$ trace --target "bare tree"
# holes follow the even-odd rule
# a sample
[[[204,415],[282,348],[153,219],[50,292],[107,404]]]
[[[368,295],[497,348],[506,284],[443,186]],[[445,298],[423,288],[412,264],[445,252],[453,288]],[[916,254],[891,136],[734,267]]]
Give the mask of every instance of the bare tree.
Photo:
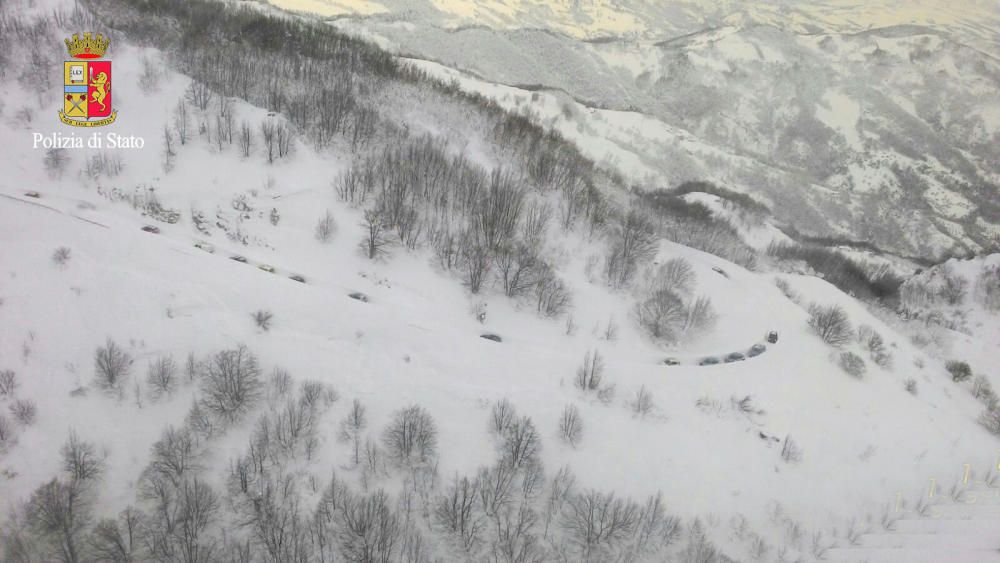
[[[636,393],[633,400],[629,404],[630,407],[633,413],[641,418],[643,418],[649,414],[654,408],[653,397],[643,384]]]
[[[90,539],[90,556],[98,560],[125,563],[137,562],[144,558],[141,542],[141,528],[143,524],[143,514],[130,506],[120,513],[117,519],[106,518],[102,520],[95,526]]]
[[[367,420],[366,409],[358,399],[354,399],[351,409],[346,417],[341,423],[339,436],[340,440],[351,443],[353,452],[353,462],[355,466],[360,463],[361,443],[361,436],[367,425]]]
[[[504,398],[494,403],[491,410],[490,432],[498,436],[503,436],[513,422],[516,415],[515,409],[512,403],[508,399]]]
[[[69,260],[71,256],[71,251],[68,247],[62,246],[55,250],[52,256],[53,263],[60,267],[65,267]]]
[[[110,338],[108,338],[105,345],[97,349],[95,355],[95,377],[97,385],[102,388],[108,390],[120,389],[124,380],[129,374],[133,361],[132,357]]]
[[[504,461],[514,468],[520,468],[530,464],[536,460],[541,448],[540,439],[534,424],[530,417],[524,416],[513,422],[504,436],[503,449]]]
[[[575,405],[569,404],[564,409],[560,418],[559,427],[559,431],[561,439],[570,445],[575,448],[582,437],[583,430],[583,426],[579,411]]]
[[[416,404],[394,412],[393,418],[383,435],[383,441],[393,459],[401,464],[423,463],[429,461],[436,454],[437,438],[437,429],[432,417],[422,408]]]
[[[192,563],[212,560],[217,548],[217,541],[208,535],[209,528],[214,522],[221,505],[218,495],[204,482],[196,478],[191,480],[185,480],[177,491],[177,509],[174,526],[173,539],[178,549],[181,560]]]
[[[0,371],[0,396],[13,396],[18,386],[16,374],[13,370],[8,369]]]
[[[586,492],[570,495],[563,508],[561,519],[561,524],[570,541],[580,549],[581,556],[585,561],[595,556],[600,557],[599,549],[611,547],[631,536],[634,531],[639,519],[640,508],[635,502],[627,499],[617,498],[614,493],[602,493],[592,490]]]
[[[401,531],[400,517],[388,506],[388,495],[380,490],[370,495],[362,497],[347,496],[344,500],[342,508],[338,513],[340,524],[338,531],[341,554],[345,560],[378,563],[389,563],[394,560]]]
[[[201,111],[206,111],[212,99],[213,95],[211,88],[204,82],[197,80],[193,80],[189,85],[185,93],[186,99],[192,103]]]
[[[327,210],[324,216],[318,222],[315,228],[315,238],[322,243],[329,243],[332,239],[336,229],[336,225],[332,214]]]
[[[241,153],[244,158],[249,157],[253,147],[254,142],[253,141],[254,138],[253,131],[248,122],[243,121],[240,126],[238,137],[238,142]]]
[[[502,462],[488,468],[481,468],[477,477],[480,504],[487,517],[495,519],[498,515],[505,511],[514,500],[513,495],[513,486],[517,472],[511,465]]]
[[[65,482],[54,479],[35,490],[27,504],[27,522],[36,535],[49,547],[51,555],[45,558],[75,563],[83,560],[83,534],[90,522],[91,502],[83,487],[76,481]]]
[[[184,428],[178,429],[169,425],[164,431],[159,440],[153,444],[151,459],[146,471],[147,478],[160,477],[164,478],[175,487],[179,487],[183,480],[200,469],[201,454],[195,440],[188,429]]]
[[[152,390],[154,398],[159,398],[165,395],[171,395],[175,390],[177,383],[177,369],[174,360],[169,356],[161,356],[153,362],[149,364],[147,371],[147,382]]]
[[[181,144],[185,145],[189,139],[188,128],[190,124],[190,119],[188,107],[183,97],[175,107],[173,118],[174,129]]]
[[[808,324],[819,337],[830,346],[839,348],[849,343],[853,339],[852,328],[845,311],[841,307],[834,305],[825,307],[814,303],[809,306],[810,317]]]
[[[795,441],[789,435],[784,438],[781,454],[781,458],[788,463],[795,463],[801,461],[802,457],[802,451]]]
[[[367,233],[362,245],[367,257],[372,260],[385,253],[385,248],[388,244],[388,240],[386,239],[382,219],[379,212],[374,209],[366,209],[364,212],[364,220],[362,225]]]
[[[611,245],[605,264],[608,281],[612,287],[620,288],[629,284],[641,263],[650,260],[655,255],[657,248],[657,240],[652,222],[639,209],[630,209],[617,223],[612,230]]]
[[[467,552],[471,552],[478,545],[483,528],[483,523],[476,510],[476,503],[479,493],[479,481],[471,480],[466,477],[458,478],[457,475],[453,482],[448,488],[445,493],[438,498],[435,504],[434,511],[435,518],[439,525],[457,538]]]
[[[636,312],[639,323],[653,338],[670,342],[676,342],[679,338],[687,319],[687,311],[682,299],[668,289],[657,289],[637,305]]]
[[[602,383],[604,372],[604,360],[598,351],[588,351],[585,355],[583,365],[578,369],[574,383],[576,387],[584,391],[596,391],[600,389]]]
[[[9,409],[12,415],[17,422],[24,426],[29,426],[34,423],[37,415],[37,405],[33,400],[27,399],[18,399],[11,403]]]
[[[257,310],[251,315],[257,327],[266,332],[270,329],[273,318],[273,313],[265,310]]]
[[[214,355],[207,363],[205,376],[203,380],[203,404],[210,411],[224,420],[231,422],[241,417],[257,400],[261,394],[260,370],[256,357],[243,345],[235,349],[222,351]]]

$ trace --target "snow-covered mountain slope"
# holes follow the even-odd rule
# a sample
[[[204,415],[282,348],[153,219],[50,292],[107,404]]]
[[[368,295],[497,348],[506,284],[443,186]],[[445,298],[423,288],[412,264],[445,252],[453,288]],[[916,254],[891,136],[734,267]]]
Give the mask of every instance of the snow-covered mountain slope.
[[[196,126],[165,168],[165,130],[177,132],[176,107],[191,82],[168,70],[148,96],[139,92],[149,61],[166,60],[165,54],[116,37],[114,57],[118,122],[106,131],[145,139],[141,150],[67,150],[62,161],[34,145],[33,133],[58,131],[59,96],[35,98],[16,80],[9,86],[31,104],[3,108],[0,205],[0,371],[15,371],[20,386],[0,403],[7,412],[16,400],[32,400],[38,408],[33,423],[15,423],[0,455],[0,521],[16,530],[21,522],[7,514],[62,471],[60,448],[71,431],[94,445],[106,468],[96,488],[95,517],[113,517],[130,504],[154,512],[144,485],[152,447],[168,425],[180,428],[203,387],[196,380],[179,383],[172,394],[156,398],[145,376],[151,362],[170,356],[178,365],[244,344],[258,357],[265,374],[282,367],[295,382],[318,381],[335,389],[339,399],[316,421],[315,444],[280,467],[301,487],[303,514],[312,514],[334,470],[355,491],[389,490],[393,514],[410,514],[430,540],[426,560],[478,559],[451,544],[432,513],[453,475],[471,475],[497,458],[489,428],[490,406],[505,397],[537,426],[547,487],[560,466],[572,467],[579,488],[638,498],[661,491],[669,510],[691,531],[699,518],[720,550],[738,560],[809,559],[846,540],[852,519],[875,526],[898,496],[917,502],[930,476],[951,485],[966,462],[980,474],[995,466],[996,439],[975,421],[982,409],[965,384],[953,383],[943,360],[960,358],[988,377],[997,351],[997,317],[985,316],[977,338],[946,329],[934,332],[936,349],[909,336],[920,327],[880,316],[818,277],[746,269],[718,257],[661,239],[655,261],[682,259],[691,264],[698,293],[710,297],[719,317],[711,332],[673,347],[656,344],[638,328],[632,291],[610,289],[599,272],[605,243],[581,227],[562,232],[553,224],[549,251],[574,300],[571,312],[558,318],[541,318],[532,299],[508,300],[495,280],[472,296],[453,273],[443,272],[429,247],[389,246],[387,256],[371,261],[357,248],[365,236],[364,210],[344,202],[330,184],[354,163],[346,141],[319,149],[302,137],[289,157],[268,164],[261,143],[247,157]],[[412,498],[404,469],[365,473],[338,434],[354,398],[368,407],[367,437],[380,444],[396,410],[417,403],[433,417],[438,430],[436,482],[423,498]],[[838,355],[808,328],[808,305],[841,305],[855,326],[868,325],[882,335],[893,362],[880,368],[867,358],[864,377],[849,377],[838,365]],[[415,82],[410,107],[379,108],[402,128],[459,138],[471,159],[493,167],[493,141],[473,126],[475,115],[445,115],[459,107],[415,103],[434,98]],[[218,491],[226,491],[232,469],[272,405],[263,399],[249,415],[201,441],[197,475]],[[136,360],[120,393],[106,393],[95,382],[95,351],[111,338]],[[573,385],[588,351],[601,353],[614,396],[603,402]],[[781,335],[762,355],[733,363],[699,367],[701,358],[747,351],[771,330]],[[216,537],[251,537],[228,504],[207,530]],[[567,404],[577,406],[585,429],[576,446],[560,440],[560,419]],[[234,114],[252,124],[268,123],[268,111],[233,99]],[[337,226],[330,242],[317,241],[315,227],[328,210]],[[633,407],[642,388],[653,397],[649,413]],[[255,326],[253,312],[273,312],[270,329]],[[208,123],[213,116],[190,105],[191,123]],[[667,558],[684,559],[679,546],[668,546]],[[853,339],[844,350],[867,354]],[[553,539],[549,554],[568,547]],[[483,339],[484,332],[501,336],[502,343]],[[662,365],[668,355],[680,365]]]
[[[933,258],[994,248],[998,229],[997,186],[1000,182],[997,148],[1000,71],[995,53],[977,48],[971,28],[996,30],[994,14],[981,5],[966,3],[945,16],[928,7],[829,5],[819,8],[799,3],[780,7],[749,6],[735,16],[695,28],[643,39],[619,35],[590,40],[563,34],[555,23],[550,26],[506,25],[482,14],[478,25],[450,28],[431,23],[409,11],[406,16],[366,18],[338,17],[331,24],[373,39],[403,55],[437,62],[488,82],[564,92],[590,109],[635,110],[718,149],[756,162],[700,163],[657,147],[636,149],[667,179],[715,173],[721,168],[740,179],[729,180],[747,191],[777,191],[781,197],[801,200],[785,220],[804,233],[871,241],[896,253]],[[618,164],[625,175],[642,173],[626,161]],[[809,183],[827,188],[798,194]],[[878,23],[845,24],[851,17]],[[486,10],[492,4],[475,3],[476,10]],[[911,235],[903,241],[895,235],[900,231]]]
[[[998,20],[994,5],[987,0],[968,0],[946,4],[933,0],[910,2],[883,0],[872,2],[845,0],[812,3],[796,2],[676,0],[661,2],[647,0],[578,2],[567,0],[544,2],[537,0],[431,0],[427,1],[395,0],[269,0],[270,4],[286,9],[313,13],[328,17],[358,15],[450,28],[481,26],[501,30],[524,29],[548,29],[579,39],[598,39],[610,37],[631,37],[649,39],[664,39],[727,23],[737,25],[773,24],[801,33],[831,32],[848,33],[903,24],[935,25],[986,49],[997,49],[995,26]]]

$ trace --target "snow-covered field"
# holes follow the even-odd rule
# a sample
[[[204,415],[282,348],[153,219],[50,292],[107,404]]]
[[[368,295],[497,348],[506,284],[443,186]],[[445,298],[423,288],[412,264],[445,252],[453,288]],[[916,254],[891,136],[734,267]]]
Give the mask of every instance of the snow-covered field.
[[[315,455],[289,461],[289,473],[325,484],[334,469],[353,486],[403,491],[402,474],[376,475],[374,485],[350,462],[351,450],[336,435],[355,398],[368,408],[370,437],[377,442],[395,410],[417,403],[435,419],[439,433],[437,473],[446,481],[492,464],[497,452],[488,430],[491,405],[505,397],[536,423],[542,443],[540,458],[549,474],[569,465],[579,486],[639,498],[661,491],[669,511],[689,523],[699,518],[723,553],[743,561],[812,560],[830,546],[835,560],[856,561],[851,534],[879,533],[881,522],[920,503],[932,479],[944,490],[962,482],[968,467],[975,482],[997,469],[997,439],[976,422],[982,407],[943,367],[947,359],[967,360],[975,373],[994,378],[1000,342],[1000,322],[967,297],[972,333],[935,329],[933,347],[914,337],[924,328],[873,310],[816,276],[780,272],[767,263],[755,272],[697,250],[660,240],[656,263],[679,258],[693,265],[697,293],[709,296],[719,317],[711,332],[673,347],[654,343],[637,325],[632,291],[609,289],[592,267],[604,253],[603,244],[575,231],[554,236],[552,252],[574,298],[570,318],[542,319],[531,302],[507,299],[496,286],[472,296],[454,276],[439,270],[430,250],[393,247],[385,258],[370,261],[357,248],[364,235],[362,211],[339,200],[330,182],[350,166],[349,157],[299,141],[291,158],[271,164],[218,148],[196,132],[178,151],[172,170],[163,169],[163,132],[189,79],[168,70],[154,96],[138,92],[143,57],[160,60],[161,53],[120,42],[113,49],[119,121],[105,131],[144,139],[144,148],[104,153],[122,161],[118,175],[87,175],[87,162],[99,151],[75,148],[58,174],[45,169],[45,150],[33,147],[33,133],[70,133],[56,119],[60,100],[53,94],[32,105],[33,120],[16,120],[14,104],[3,106],[0,205],[0,370],[14,370],[19,384],[15,396],[0,396],[4,412],[19,398],[37,403],[33,424],[13,423],[13,435],[0,450],[0,514],[6,514],[61,471],[60,448],[71,431],[97,446],[106,467],[95,503],[95,516],[110,517],[138,501],[141,478],[153,445],[168,425],[180,426],[200,391],[196,382],[183,382],[171,396],[154,398],[145,377],[148,364],[167,355],[181,367],[190,353],[199,359],[242,344],[259,357],[265,375],[282,367],[298,382],[313,380],[332,386],[339,398],[318,422]],[[660,168],[627,147],[638,140],[686,146],[682,132],[640,114],[594,110],[591,118],[566,120],[555,96],[476,82],[433,63],[413,62],[433,74],[451,77],[515,110],[530,108],[593,159],[656,175]],[[855,327],[868,324],[884,337],[892,366],[883,368],[870,361],[862,379],[844,374],[833,351],[810,330],[808,307],[810,303],[842,306]],[[225,492],[227,467],[246,450],[254,417],[209,440],[200,463],[207,483]],[[117,395],[94,386],[94,354],[110,338],[134,357],[131,376]],[[587,352],[601,353],[615,398],[603,403],[572,385]],[[121,199],[122,193],[149,197],[151,187],[163,207],[181,212],[176,225],[156,221]],[[697,366],[700,358],[744,351],[763,341],[769,330],[781,336],[757,358],[711,366]],[[585,429],[575,447],[560,441],[559,419],[567,404],[578,407]],[[771,223],[742,233],[758,249],[783,236]],[[327,210],[338,225],[330,243],[317,241],[313,228]],[[854,119],[841,98],[831,97],[828,118],[847,128]],[[641,388],[652,395],[654,408],[641,416],[630,405]],[[236,115],[257,122],[268,112],[237,101]],[[258,309],[273,312],[272,327],[263,331],[250,317]],[[973,546],[969,562],[1000,546],[983,540]],[[783,444],[790,439],[800,450],[799,461],[782,459]],[[198,231],[191,219],[195,209],[209,217],[207,233]],[[955,268],[974,281],[978,264]],[[775,286],[777,278],[789,284],[794,301]],[[444,561],[460,557],[435,544]],[[69,257],[57,263],[52,255],[63,246]],[[500,335],[500,344],[479,337],[485,333]],[[853,339],[845,349],[866,355]],[[355,291],[369,296],[366,303],[348,296]],[[979,538],[997,529],[985,522]],[[246,245],[225,235],[238,232]]]

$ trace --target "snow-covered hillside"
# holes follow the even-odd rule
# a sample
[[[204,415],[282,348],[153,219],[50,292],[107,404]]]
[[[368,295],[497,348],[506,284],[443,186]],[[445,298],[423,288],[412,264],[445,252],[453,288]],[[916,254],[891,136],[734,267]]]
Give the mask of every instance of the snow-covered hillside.
[[[929,21],[935,11],[927,7],[825,5],[828,10],[798,3],[794,6],[747,6],[737,15],[672,32],[660,30],[651,39],[619,34],[587,39],[561,33],[556,22],[549,26],[509,25],[483,15],[477,25],[451,28],[431,23],[409,12],[404,25],[394,16],[331,19],[331,25],[373,39],[394,52],[459,69],[477,79],[570,97],[589,111],[628,110],[669,126],[670,144],[638,137],[628,146],[647,166],[634,166],[632,159],[615,163],[621,172],[634,178],[655,167],[661,174],[646,179],[657,184],[726,172],[728,183],[795,203],[784,207],[782,220],[811,235],[871,241],[887,251],[933,259],[995,248],[998,226],[996,149],[1000,123],[996,118],[1000,71],[994,51],[977,45],[971,28],[988,29],[995,14],[980,14],[981,7],[967,3]],[[713,149],[707,153],[676,146],[692,138]]]
[[[998,318],[968,296],[967,307],[983,309],[967,332],[903,321],[873,305],[864,305],[818,277],[788,272],[769,262],[754,270],[667,240],[657,240],[649,271],[677,259],[691,265],[694,294],[709,296],[718,319],[708,332],[672,344],[654,341],[636,320],[645,269],[633,284],[614,289],[601,273],[616,215],[603,231],[582,221],[562,230],[558,212],[545,230],[546,257],[572,297],[572,306],[561,315],[540,316],[534,294],[511,300],[494,276],[475,294],[442,265],[435,243],[384,242],[385,254],[369,259],[370,211],[337,193],[345,174],[365,160],[346,132],[321,148],[301,131],[290,153],[269,163],[260,126],[286,117],[232,98],[231,113],[256,128],[248,156],[219,137],[214,109],[200,110],[191,101],[189,138],[181,145],[178,100],[192,97],[192,79],[169,68],[179,58],[119,33],[113,47],[118,122],[104,131],[143,139],[142,149],[49,151],[34,147],[35,132],[70,134],[58,122],[59,96],[28,96],[31,83],[11,82],[25,104],[3,106],[0,211],[0,371],[14,372],[18,386],[0,397],[7,430],[0,443],[0,487],[3,558],[37,560],[57,557],[67,536],[79,542],[78,560],[102,560],[99,521],[133,506],[145,512],[137,528],[147,540],[168,524],[167,545],[195,525],[193,561],[229,560],[245,552],[251,560],[299,560],[369,560],[353,551],[372,536],[351,526],[350,507],[371,501],[380,518],[398,523],[397,543],[375,548],[389,560],[721,560],[772,561],[811,560],[891,521],[899,502],[918,505],[931,478],[944,487],[962,483],[966,463],[977,481],[995,473],[997,438],[976,421],[983,409],[970,381],[955,382],[944,361],[964,360],[975,374],[992,377],[1000,334]],[[475,126],[484,119],[465,98],[446,105],[428,83],[387,81],[366,101],[424,100],[425,104],[376,108],[398,130],[433,135],[478,167],[511,166],[495,139]],[[679,132],[637,114],[595,111],[572,132],[554,98],[481,83],[475,86],[513,109],[529,106],[594,160],[640,158],[626,132],[650,139]],[[259,360],[265,390],[246,412],[205,432],[191,414],[207,395],[212,361],[242,345]],[[490,432],[495,405],[506,398],[531,423],[541,447],[518,472],[516,500],[489,509],[480,469],[509,465],[509,434]],[[38,516],[52,478],[75,484],[62,449],[72,431],[104,469],[86,489],[87,511],[63,529]],[[324,406],[311,410],[303,441],[267,455],[266,467],[240,492],[240,465],[254,450],[272,415],[277,443],[297,402],[280,391],[282,369],[298,387],[320,382]],[[386,429],[411,404],[424,408],[437,426],[433,463],[409,465],[393,458]],[[636,500],[632,524],[580,545],[573,522],[590,490]],[[812,303],[842,308],[854,328],[866,326],[883,337],[882,361],[852,333],[840,349],[829,347],[808,324]],[[132,358],[130,373],[110,391],[102,388],[94,353],[113,342]],[[197,434],[189,467],[157,470],[168,426]],[[462,480],[467,475],[479,488],[467,506],[477,529],[450,529],[447,507]],[[210,486],[222,499],[199,520],[177,517],[194,482]],[[596,351],[604,361],[602,390],[577,388],[578,371]],[[644,498],[658,493],[679,526],[637,515]],[[747,351],[765,343],[764,353],[741,361],[699,366],[702,359]],[[367,417],[355,438],[340,439],[357,399]],[[169,357],[176,381],[161,395],[151,374]],[[769,223],[745,234],[758,250],[780,233]],[[582,420],[582,433],[571,440],[561,425],[571,404]],[[852,377],[841,368],[846,351],[864,358],[865,373]],[[15,5],[25,15],[70,5],[56,1]],[[151,490],[157,472],[178,477],[181,486]],[[558,495],[562,467],[575,474],[575,487]],[[141,561],[163,546],[150,539],[132,554]],[[274,539],[280,515],[293,548]],[[18,400],[35,404],[34,417],[18,417]],[[529,514],[511,540],[512,513]],[[385,139],[372,135],[370,153],[381,154]],[[324,236],[318,229],[327,213],[335,226]],[[268,325],[253,318],[258,311],[273,314]],[[707,194],[691,194],[691,200],[719,203]],[[972,281],[977,268],[955,267]],[[329,486],[333,473],[347,492]],[[71,32],[45,27],[43,36]]]

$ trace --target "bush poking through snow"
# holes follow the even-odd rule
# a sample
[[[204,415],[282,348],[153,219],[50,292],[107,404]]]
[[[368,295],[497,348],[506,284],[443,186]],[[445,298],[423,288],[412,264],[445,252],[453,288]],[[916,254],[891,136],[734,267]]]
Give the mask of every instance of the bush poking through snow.
[[[565,442],[575,449],[582,437],[583,431],[583,423],[578,408],[574,405],[568,404],[564,409],[560,418],[559,429],[560,438]]]
[[[912,395],[916,396],[918,392],[917,382],[914,378],[910,378],[905,381],[904,386],[905,390]]]
[[[512,403],[508,399],[504,398],[494,403],[491,410],[491,415],[489,431],[496,436],[503,436],[513,422],[516,416],[516,411]]]
[[[633,399],[629,403],[629,407],[633,414],[641,418],[644,418],[654,410],[654,405],[652,395],[643,384],[636,392]]]
[[[261,394],[260,369],[256,357],[244,345],[235,349],[218,352],[207,361],[202,387],[203,394],[202,401],[205,408],[223,420],[231,422],[241,418],[256,402]]]
[[[0,396],[13,396],[18,385],[16,374],[13,370],[8,369],[0,371]]]
[[[67,247],[63,246],[58,248],[54,251],[52,256],[52,260],[54,264],[60,267],[65,267],[69,260],[71,256],[71,250]]]
[[[840,366],[845,372],[854,377],[859,379],[863,377],[866,371],[866,366],[864,360],[858,355],[849,351],[840,353],[838,362]]]
[[[810,318],[808,324],[819,337],[828,345],[839,348],[850,342],[852,338],[852,328],[845,311],[839,306],[822,306],[813,302],[809,307]]]
[[[265,332],[269,331],[273,317],[273,312],[263,310],[259,310],[252,313],[252,317],[257,327]]]
[[[972,375],[971,368],[967,362],[953,360],[947,362],[945,367],[950,374],[955,382],[962,382],[968,380]]]
[[[985,427],[988,431],[997,436],[1000,436],[1000,409],[995,408],[993,409],[986,409],[981,415],[979,419],[980,424]]]
[[[982,403],[989,409],[995,409],[1000,401],[990,382],[984,375],[977,375],[974,381],[973,388],[973,396]]]
[[[154,399],[158,399],[165,395],[169,396],[174,392],[177,382],[177,368],[175,363],[170,356],[161,356],[153,362],[149,364],[147,371],[147,382],[152,392]]]
[[[12,442],[14,429],[12,425],[5,415],[0,414],[0,452],[2,452],[6,446]]]
[[[802,451],[795,441],[788,435],[784,440],[781,454],[781,458],[787,463],[796,463],[802,460]]]
[[[71,432],[66,442],[61,449],[62,464],[64,472],[68,475],[73,482],[92,482],[96,480],[103,474],[105,467],[104,460],[98,456],[96,447],[93,443],[81,440],[75,432]]]
[[[502,452],[505,462],[515,469],[530,465],[536,461],[541,447],[539,435],[531,418],[523,415],[512,423],[503,437]]]
[[[429,462],[435,456],[437,445],[437,429],[434,420],[423,408],[417,405],[412,405],[394,413],[392,420],[383,432],[383,442],[392,458],[399,464],[405,466]]]
[[[35,402],[29,399],[20,399],[15,401],[11,404],[9,409],[14,419],[24,426],[29,426],[33,424],[37,415],[37,407]]]
[[[614,399],[614,386],[610,385],[603,385],[604,373],[604,360],[598,351],[588,351],[585,355],[583,364],[577,371],[574,381],[574,385],[586,394],[594,393],[602,403],[608,404]]]
[[[106,390],[113,390],[120,389],[124,380],[129,374],[133,360],[131,356],[109,337],[105,345],[97,349],[95,353],[95,378],[97,386]]]
[[[332,241],[336,228],[336,223],[331,213],[327,210],[325,214],[317,223],[315,230],[315,238],[322,243],[326,244]]]

